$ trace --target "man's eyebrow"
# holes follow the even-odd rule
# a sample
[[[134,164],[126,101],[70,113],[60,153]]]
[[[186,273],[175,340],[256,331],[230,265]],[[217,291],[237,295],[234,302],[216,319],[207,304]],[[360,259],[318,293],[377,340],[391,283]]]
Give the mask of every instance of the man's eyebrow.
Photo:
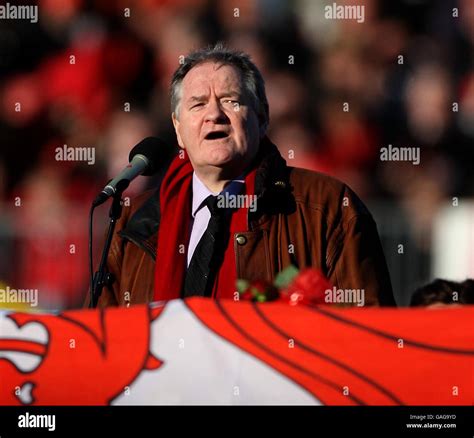
[[[219,98],[232,97],[239,97],[239,99],[242,95],[242,93],[237,91],[229,91],[222,93],[219,97]]]
[[[226,98],[230,98],[228,97],[235,98],[242,98],[242,93],[238,91],[227,91],[218,96],[219,99]],[[206,95],[200,95],[196,96],[192,96],[186,100],[188,103],[199,102],[204,102],[209,97]]]
[[[202,95],[198,96],[192,96],[187,100],[190,102],[199,101],[203,101],[208,97],[205,95]]]

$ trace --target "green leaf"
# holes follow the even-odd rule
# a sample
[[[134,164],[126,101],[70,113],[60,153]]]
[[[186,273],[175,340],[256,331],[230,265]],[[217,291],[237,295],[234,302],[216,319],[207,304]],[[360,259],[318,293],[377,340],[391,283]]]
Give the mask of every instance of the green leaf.
[[[237,291],[241,294],[245,292],[249,286],[250,282],[246,280],[242,279],[237,279],[236,282]]]
[[[298,274],[299,272],[298,268],[297,268],[293,265],[289,265],[284,269],[280,272],[277,275],[274,281],[274,285],[278,288],[280,289],[285,288],[291,283]]]
[[[261,292],[257,287],[253,286],[250,289],[250,291],[252,295],[254,298],[259,296],[261,293]]]

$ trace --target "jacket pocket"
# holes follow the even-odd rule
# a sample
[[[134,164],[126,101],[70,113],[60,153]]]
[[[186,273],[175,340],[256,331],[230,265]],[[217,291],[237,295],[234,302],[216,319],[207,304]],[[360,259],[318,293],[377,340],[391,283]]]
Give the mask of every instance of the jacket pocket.
[[[265,230],[258,230],[258,231],[234,233],[233,237],[234,241],[234,248],[236,263],[236,268],[237,278],[245,279],[250,281],[255,280],[265,280],[273,283],[274,272],[270,256],[268,237],[268,232]]]

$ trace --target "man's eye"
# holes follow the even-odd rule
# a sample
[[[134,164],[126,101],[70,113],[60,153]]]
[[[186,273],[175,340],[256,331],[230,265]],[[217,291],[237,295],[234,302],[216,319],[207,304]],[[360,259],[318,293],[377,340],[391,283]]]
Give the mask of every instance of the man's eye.
[[[197,103],[192,106],[191,105],[191,109],[197,108],[202,106],[205,104],[201,102],[199,103]]]
[[[230,108],[234,111],[239,111],[240,109],[240,101],[235,99],[225,99],[223,105],[224,105],[228,108]]]

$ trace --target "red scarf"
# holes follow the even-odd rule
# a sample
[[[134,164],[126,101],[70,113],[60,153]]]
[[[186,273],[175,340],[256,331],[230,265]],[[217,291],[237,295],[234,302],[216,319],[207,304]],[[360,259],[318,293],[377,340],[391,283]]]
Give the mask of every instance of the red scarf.
[[[187,249],[190,236],[192,193],[192,180],[193,168],[186,153],[177,156],[172,162],[163,180],[160,190],[160,203],[161,219],[159,227],[155,273],[154,301],[167,300],[180,298],[184,283],[184,279],[187,266]],[[212,295],[215,298],[233,298],[236,290],[236,266],[234,248],[234,233],[248,231],[248,208],[240,208],[233,211],[230,226],[230,236],[221,267],[217,274]],[[244,190],[241,194],[250,195],[254,194],[256,166],[246,175]]]

